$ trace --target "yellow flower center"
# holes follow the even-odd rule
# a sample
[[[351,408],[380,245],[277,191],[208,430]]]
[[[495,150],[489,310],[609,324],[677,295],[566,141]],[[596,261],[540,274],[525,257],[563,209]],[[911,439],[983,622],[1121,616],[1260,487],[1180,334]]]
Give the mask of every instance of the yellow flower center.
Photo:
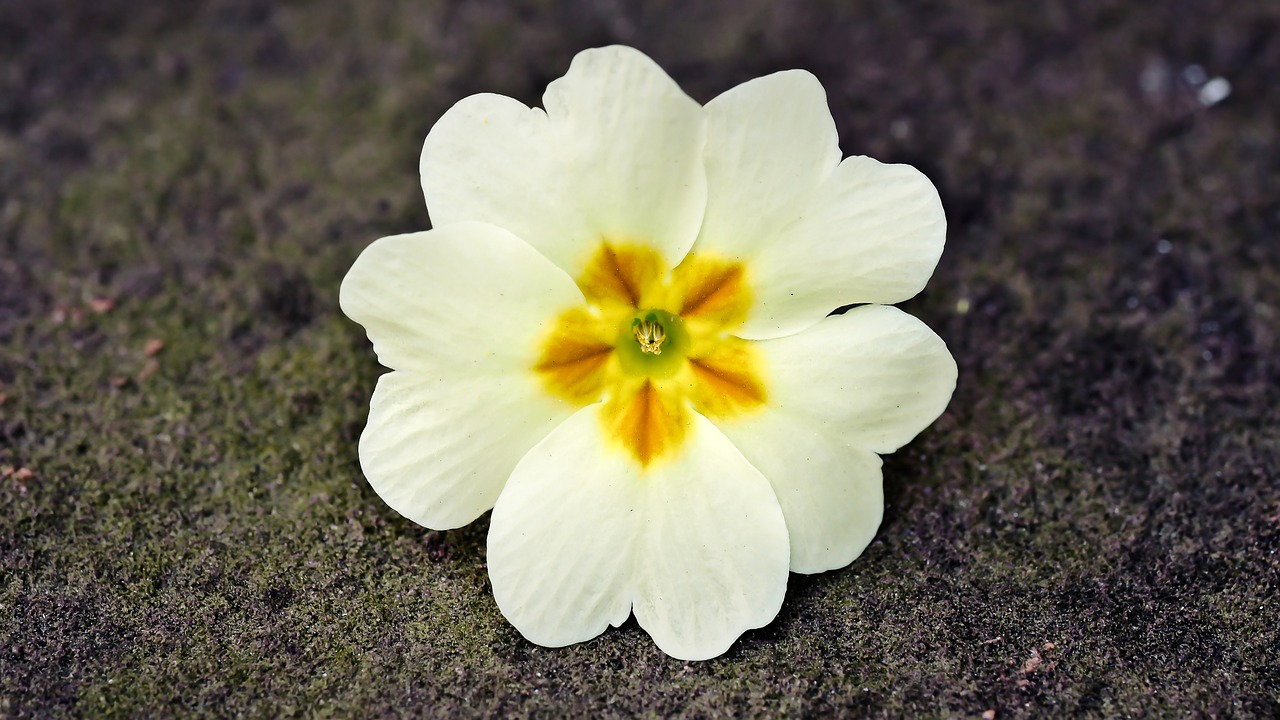
[[[543,340],[533,369],[549,394],[580,407],[602,401],[602,431],[609,444],[626,452],[643,467],[677,452],[689,433],[691,410],[721,420],[758,410],[767,401],[761,359],[751,346],[731,333],[744,322],[752,300],[743,265],[694,253],[668,274],[661,257],[650,248],[603,241],[577,281],[588,303],[560,314]]]

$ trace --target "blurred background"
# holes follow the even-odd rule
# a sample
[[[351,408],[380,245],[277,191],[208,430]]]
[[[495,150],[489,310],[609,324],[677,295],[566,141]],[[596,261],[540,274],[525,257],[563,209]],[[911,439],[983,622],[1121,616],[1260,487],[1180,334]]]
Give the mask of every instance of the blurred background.
[[[342,2],[5,0],[0,14],[0,715],[610,715],[1269,716],[1279,715],[1280,457],[1280,125],[1280,7],[1273,2],[995,2],[700,2],[596,0]],[[938,185],[949,219],[948,248],[927,291],[904,305],[948,341],[961,372],[949,412],[885,464],[888,505],[880,535],[852,567],[817,576],[793,576],[781,616],[714,661],[686,665],[662,655],[633,621],[587,644],[554,651],[527,644],[496,610],[484,571],[487,518],[459,531],[432,533],[404,520],[378,500],[360,474],[355,448],[379,366],[360,329],[337,312],[337,286],[354,257],[377,237],[429,227],[416,172],[421,142],[439,114],[470,92],[500,92],[532,105],[578,50],[617,42],[643,49],[701,103],[744,80],[783,68],[808,68],[824,83],[845,152],[916,165]]]

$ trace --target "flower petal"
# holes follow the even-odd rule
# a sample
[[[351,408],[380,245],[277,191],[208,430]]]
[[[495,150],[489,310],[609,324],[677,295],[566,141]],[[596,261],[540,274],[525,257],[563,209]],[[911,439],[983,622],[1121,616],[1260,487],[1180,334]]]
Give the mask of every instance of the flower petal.
[[[571,279],[526,243],[502,229],[479,223],[464,223],[430,231],[382,238],[364,250],[344,279],[340,292],[340,306],[348,316],[365,327],[383,366],[434,373],[446,368],[463,370],[468,376],[478,372],[507,372],[529,368],[537,356],[536,340],[549,331],[559,311],[582,304],[583,297]]]
[[[360,464],[372,487],[390,507],[416,523],[437,530],[452,529],[470,523],[493,506],[517,462],[572,412],[564,405],[555,403],[523,376],[502,374],[429,376],[407,371],[397,371],[381,375],[372,398],[368,423],[359,443]]]
[[[957,365],[941,339],[919,319],[890,306],[871,305],[855,308],[842,315],[829,317],[802,333],[758,344],[770,373],[771,406],[802,413],[849,438],[854,445],[882,454],[894,452],[935,420],[945,410],[956,385]]]
[[[768,482],[709,420],[694,412],[689,451],[669,467],[648,477],[646,528],[638,549],[634,611],[638,622],[664,652],[679,659],[700,660],[722,655],[743,631],[764,626],[774,619],[782,604],[788,576],[789,550],[785,521]]]
[[[786,520],[790,538],[792,572],[817,573],[845,566],[858,557],[873,538],[883,516],[883,495],[880,457],[868,450],[854,447],[833,428],[829,428],[802,414],[770,411],[733,423],[720,423],[720,427],[750,462],[770,480]]]
[[[526,638],[541,645],[557,647],[592,639],[610,625],[621,625],[630,614],[633,547],[642,522],[637,512],[643,487],[624,460],[603,451],[594,404],[573,415],[530,451],[516,467],[494,507],[488,540],[487,562],[496,602],[504,615]]]
[[[751,80],[709,102],[707,147],[708,207],[695,252],[719,254],[747,265],[756,300],[741,336],[759,339],[789,334],[809,326],[840,306],[861,303],[897,303],[922,290],[943,251],[946,219],[936,190],[926,177],[907,165],[887,165],[865,157],[850,157],[841,162],[836,132],[821,85],[806,71],[789,71]]]
[[[637,620],[663,651],[680,659],[703,659],[722,654],[742,632],[769,623],[781,606],[787,579],[788,549],[785,523],[768,483],[708,420],[693,413],[685,448],[677,457],[644,468],[628,454],[602,444],[600,406],[593,404],[569,418],[520,462],[495,507],[490,529],[488,563],[495,596],[501,611],[525,637],[542,645],[559,646],[591,639],[610,625],[623,624],[633,604]]]
[[[343,282],[339,298],[345,314],[364,325],[383,364],[397,371],[381,376],[373,396],[368,423],[359,443],[362,468],[373,487],[391,507],[418,523],[437,529],[458,528],[490,508],[518,459],[572,412],[570,405],[555,402],[543,392],[530,368],[536,357],[538,339],[548,332],[559,310],[582,303],[582,295],[567,276],[528,245],[504,230],[477,223],[465,223],[427,232],[383,238],[364,250]]]
[[[796,332],[816,322],[839,306],[858,303],[894,303],[906,300],[922,290],[941,257],[945,239],[946,219],[936,190],[927,177],[909,165],[883,163],[861,156],[844,159],[799,220],[762,247],[752,263],[756,271],[758,305],[740,333],[743,337],[768,338]]]
[[[841,159],[837,130],[827,105],[825,92],[818,80],[808,71],[791,70],[753,79],[724,92],[707,104],[708,137],[705,151],[708,189],[707,208],[698,241],[698,252],[714,251],[740,261],[750,260],[764,243],[775,237],[808,208],[822,183],[831,175]]]
[[[583,51],[575,57],[566,75],[550,84],[544,96],[545,113],[499,95],[476,95],[459,102],[439,120],[426,138],[421,161],[422,182],[430,214],[436,227],[464,220],[486,221],[513,231],[576,277],[601,240],[646,245],[660,251],[670,267],[684,256],[696,236],[705,205],[706,187],[700,152],[705,138],[704,112],[651,59],[633,49],[616,46]]]
[[[718,426],[770,481],[786,516],[792,547],[792,570],[805,573],[820,572],[848,564],[862,552],[878,526],[883,512],[880,461],[873,453],[890,453],[908,442],[943,412],[954,390],[957,374],[956,364],[941,339],[919,320],[891,306],[856,307],[843,315],[830,317],[796,335],[755,343],[768,368],[770,387],[769,407],[764,413],[717,421]]]

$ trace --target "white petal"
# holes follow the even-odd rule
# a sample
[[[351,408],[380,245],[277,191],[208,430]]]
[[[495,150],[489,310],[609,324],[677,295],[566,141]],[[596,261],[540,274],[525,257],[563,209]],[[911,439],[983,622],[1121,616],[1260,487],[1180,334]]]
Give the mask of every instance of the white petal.
[[[920,320],[891,306],[867,305],[825,319],[801,333],[756,344],[764,355],[769,377],[769,405],[789,413],[802,414],[828,430],[848,438],[852,445],[882,454],[894,452],[928,426],[945,410],[956,385],[957,367],[944,342]]]
[[[561,309],[584,302],[574,282],[524,242],[504,230],[476,223],[465,223],[427,232],[382,238],[360,255],[343,282],[339,298],[345,314],[364,325],[383,364],[397,370],[380,378],[371,403],[369,420],[360,442],[360,462],[372,486],[390,506],[416,522],[440,530],[464,525],[491,507],[517,460],[572,411],[546,398],[529,369],[536,359],[537,343]]]
[[[768,625],[780,609],[786,588],[789,551],[785,521],[768,482],[707,419],[694,413],[693,441],[689,451],[666,470],[650,478],[647,522],[636,562],[638,570],[634,610],[637,620],[663,651],[679,659],[700,660],[723,654],[743,631]]]
[[[652,60],[633,49],[615,46],[579,52],[565,76],[551,83],[544,96],[545,113],[499,95],[477,95],[460,101],[439,120],[426,138],[421,161],[422,182],[429,211],[436,227],[464,220],[484,221],[509,229],[575,276],[601,239],[647,245],[658,249],[672,266],[682,258],[695,239],[706,201],[706,183],[700,154],[705,138],[705,113]]]
[[[756,300],[742,335],[756,339],[790,334],[814,323],[838,307],[858,303],[895,303],[913,296],[923,288],[944,249],[945,218],[936,190],[930,181],[909,165],[886,165],[862,156],[841,161],[837,135],[821,84],[806,71],[790,71],[759,78],[736,87],[709,102],[707,147],[708,205],[696,252],[712,252],[747,264]]]
[[[769,378],[769,408],[761,414],[718,424],[728,437],[771,482],[786,518],[791,541],[793,571],[811,574],[843,566],[855,559],[871,540],[882,518],[883,506],[880,460],[874,453],[894,452],[937,418],[945,408],[955,387],[957,367],[941,339],[920,321],[890,306],[864,306],[822,321],[797,334],[755,344],[764,356]]]
[[[626,453],[603,447],[597,406],[589,406],[565,422],[521,461],[495,507],[490,530],[488,563],[496,601],[506,617],[529,639],[540,644],[558,646],[590,639],[609,626],[623,623],[633,605],[638,621],[663,651],[680,659],[703,659],[722,654],[743,631],[765,625],[775,617],[784,596],[789,558],[785,522],[768,483],[709,421],[695,414],[682,454],[642,470]]]
[[[795,223],[762,245],[750,264],[758,302],[740,335],[757,338],[775,337],[796,332],[820,320],[837,307],[857,303],[894,303],[904,301],[922,290],[941,256],[945,238],[946,220],[937,191],[929,179],[910,165],[884,164],[862,156],[844,159]]]
[[[536,344],[560,311],[585,302],[573,281],[526,243],[502,229],[478,223],[466,223],[420,233],[387,237],[374,242],[359,256],[342,283],[339,300],[344,313],[365,327],[382,363],[387,367],[437,373],[450,368],[465,374],[508,372],[530,368],[536,356]]]
[[[640,515],[642,484],[615,456],[602,452],[596,405],[586,407],[564,422],[519,462],[494,508],[488,540],[487,562],[496,602],[506,618],[528,639],[541,645],[557,647],[592,639],[610,625],[621,625],[630,614],[633,551],[642,522]]]
[[[790,537],[792,572],[817,573],[845,566],[858,557],[874,537],[883,517],[883,495],[880,457],[869,450],[855,447],[836,431],[803,414],[772,410],[736,423],[721,423],[722,430],[754,465],[770,480],[785,517]]]
[[[452,529],[470,523],[493,506],[517,462],[572,412],[554,402],[520,374],[463,376],[451,372],[432,377],[408,371],[394,371],[380,377],[371,402],[369,418],[359,446],[361,466],[372,487],[389,506],[420,525],[439,530]]]
[[[706,151],[708,204],[698,241],[698,252],[712,251],[740,261],[752,259],[762,246],[799,218],[812,203],[819,188],[841,161],[836,127],[828,109],[825,92],[818,80],[805,70],[791,70],[757,78],[732,88],[707,104],[708,132]]]

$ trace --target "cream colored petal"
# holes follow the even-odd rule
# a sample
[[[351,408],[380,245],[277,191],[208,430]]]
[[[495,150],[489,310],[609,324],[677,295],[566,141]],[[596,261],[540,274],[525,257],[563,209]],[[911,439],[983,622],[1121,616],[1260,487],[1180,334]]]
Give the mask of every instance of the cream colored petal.
[[[787,523],[791,550],[790,570],[800,573],[817,573],[845,566],[858,557],[874,537],[883,516],[883,496],[880,458],[869,450],[852,446],[838,431],[803,414],[772,410],[740,421],[720,425],[729,438],[771,483]]]
[[[447,377],[445,368],[471,377],[480,373],[507,373],[527,370],[537,356],[536,341],[547,333],[559,311],[583,303],[583,297],[571,279],[530,246],[503,229],[478,223],[463,223],[430,231],[382,238],[365,249],[346,276],[340,290],[340,306],[348,316],[365,327],[382,363],[391,368]]]
[[[434,376],[399,370],[380,377],[372,399],[368,423],[359,443],[360,465],[373,488],[388,505],[406,517],[431,529],[446,530],[466,525],[491,508],[518,461],[573,411],[547,398],[541,390],[518,374],[485,374],[470,376],[449,372]]]
[[[856,558],[873,538],[883,514],[881,463],[876,453],[893,452],[934,421],[946,407],[956,384],[956,365],[941,339],[920,321],[890,306],[864,306],[822,321],[795,335],[754,343],[767,368],[768,402],[762,413],[718,420],[719,427],[770,482],[786,518],[792,548],[791,570],[812,573],[842,567]]]
[[[908,299],[922,290],[937,264],[944,246],[946,219],[936,190],[926,176],[910,166],[884,164],[866,157],[845,158],[795,222],[759,248],[750,265],[757,303],[740,334],[745,337],[765,338],[794,333],[817,322],[839,306],[860,303],[895,303]]]
[[[694,413],[689,452],[649,479],[646,524],[638,550],[634,610],[637,620],[664,652],[684,660],[703,660],[723,654],[744,631],[764,626],[774,619],[783,601],[788,576],[789,550],[786,526],[776,498],[767,481],[708,419]]]
[[[588,406],[564,423],[520,462],[495,507],[491,524],[488,562],[495,598],[504,615],[529,639],[540,644],[558,646],[583,641],[625,621],[633,605],[638,622],[664,651],[680,659],[703,659],[722,654],[742,632],[769,623],[780,608],[787,580],[788,551],[785,522],[767,482],[709,421],[695,414],[681,454],[642,470],[630,455],[603,445],[598,406]]]
[[[620,625],[630,616],[634,549],[641,526],[641,482],[616,456],[603,452],[596,406],[588,406],[567,420],[521,460],[493,510],[488,541],[488,567],[496,602],[506,618],[528,639],[540,645],[557,647],[592,639],[611,625]]]
[[[459,102],[439,120],[426,139],[421,160],[422,181],[429,211],[436,227],[467,220],[485,221],[511,230],[576,277],[602,239],[653,246],[672,266],[685,254],[695,239],[707,198],[701,151],[705,138],[705,113],[652,60],[633,49],[615,46],[579,52],[565,76],[551,83],[544,96],[545,112],[498,95],[477,95]]]
[[[812,205],[821,185],[829,178],[841,159],[837,132],[820,82],[806,70],[791,70],[757,78],[732,88],[707,104],[708,132],[706,152],[708,194],[707,209],[697,244],[698,252],[712,252],[748,264],[763,246],[796,221]]]
[[[464,223],[422,233],[383,238],[365,249],[345,278],[339,295],[343,311],[366,328],[382,363],[397,371],[381,377],[372,399],[368,424],[360,440],[360,462],[372,486],[392,508],[428,528],[445,529],[466,524],[491,507],[517,460],[572,411],[546,397],[532,372],[538,342],[562,309],[582,303],[582,295],[565,273],[507,231],[477,223]]]
[[[942,340],[920,320],[891,306],[867,305],[825,319],[801,333],[755,344],[765,359],[768,376],[769,407],[806,418],[820,428],[848,439],[853,446],[882,454],[894,452],[928,426],[944,411],[956,386],[957,366]]]
[[[860,303],[895,303],[913,296],[923,288],[942,252],[946,222],[936,190],[926,177],[907,165],[886,165],[862,156],[841,161],[837,135],[821,84],[806,71],[788,71],[756,79],[729,90],[709,103],[707,144],[708,206],[695,251],[726,257],[746,265],[756,300],[741,336],[758,339],[790,334],[816,322],[839,306]]]

